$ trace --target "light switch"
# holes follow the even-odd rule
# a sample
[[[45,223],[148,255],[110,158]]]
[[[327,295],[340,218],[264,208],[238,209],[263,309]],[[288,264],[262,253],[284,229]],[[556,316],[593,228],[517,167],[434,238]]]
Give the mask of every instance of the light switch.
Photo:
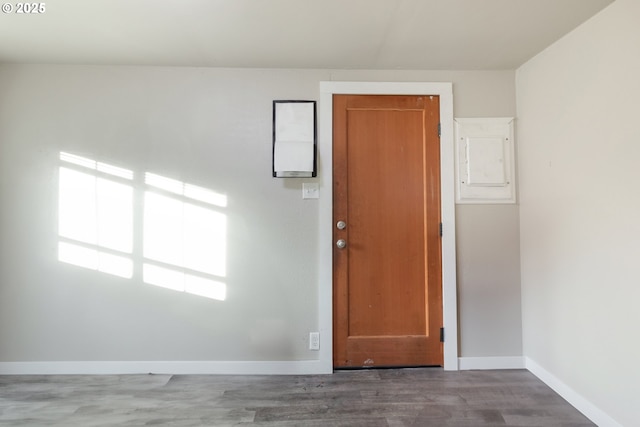
[[[302,186],[302,198],[305,199],[319,199],[319,184],[317,183],[303,183]]]

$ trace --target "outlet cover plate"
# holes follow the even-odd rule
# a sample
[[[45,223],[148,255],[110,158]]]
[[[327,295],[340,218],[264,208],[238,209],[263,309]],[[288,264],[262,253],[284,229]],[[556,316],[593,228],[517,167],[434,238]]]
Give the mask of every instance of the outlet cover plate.
[[[309,335],[309,350],[319,350],[320,346],[320,341],[319,332],[311,332]]]

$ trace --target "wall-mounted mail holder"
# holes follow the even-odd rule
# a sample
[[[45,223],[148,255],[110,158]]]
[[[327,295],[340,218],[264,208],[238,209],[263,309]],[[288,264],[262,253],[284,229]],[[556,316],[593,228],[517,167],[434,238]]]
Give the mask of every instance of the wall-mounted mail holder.
[[[317,138],[316,101],[294,101],[274,100],[273,108],[273,177],[285,178],[290,177],[317,177]]]
[[[513,118],[455,118],[456,159],[456,203],[516,203],[515,156]]]

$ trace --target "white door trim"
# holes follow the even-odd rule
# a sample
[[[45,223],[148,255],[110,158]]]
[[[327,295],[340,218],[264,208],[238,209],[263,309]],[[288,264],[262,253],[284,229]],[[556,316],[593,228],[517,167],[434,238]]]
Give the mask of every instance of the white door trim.
[[[320,84],[318,151],[321,193],[319,204],[319,327],[321,334],[321,347],[319,359],[325,371],[329,374],[333,369],[332,333],[333,329],[332,284],[333,269],[332,258],[332,211],[333,207],[332,182],[332,149],[333,109],[332,100],[334,94],[393,95],[439,95],[440,101],[441,140],[441,212],[443,227],[442,250],[443,300],[443,312],[445,332],[444,355],[444,370],[458,370],[458,348],[455,237],[455,213],[453,119],[453,96],[451,83],[403,82],[337,82],[327,81]]]

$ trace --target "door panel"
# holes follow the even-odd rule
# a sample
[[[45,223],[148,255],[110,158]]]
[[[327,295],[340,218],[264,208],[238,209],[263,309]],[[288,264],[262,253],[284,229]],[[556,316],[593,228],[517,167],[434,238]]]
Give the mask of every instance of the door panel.
[[[439,98],[434,96],[370,96],[334,95],[334,222],[346,221],[346,229],[334,228],[334,240],[345,239],[347,247],[334,249],[334,367],[442,365],[442,345],[439,341],[439,331],[442,324],[440,241],[439,232],[440,213],[439,198],[439,139],[437,133],[439,118]]]

